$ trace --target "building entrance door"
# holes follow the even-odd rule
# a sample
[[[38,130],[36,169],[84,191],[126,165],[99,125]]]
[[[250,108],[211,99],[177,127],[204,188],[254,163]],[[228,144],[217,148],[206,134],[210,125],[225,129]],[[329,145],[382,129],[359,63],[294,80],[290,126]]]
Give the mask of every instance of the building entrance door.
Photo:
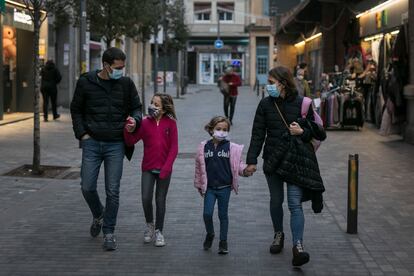
[[[263,85],[267,83],[267,76],[269,69],[269,50],[268,45],[258,45],[256,51],[257,51],[256,66],[256,73],[257,79],[260,85]]]
[[[223,74],[227,66],[231,65],[231,54],[229,53],[221,54],[219,55],[215,53],[199,53],[199,84],[215,84],[220,76],[220,71],[222,75]]]

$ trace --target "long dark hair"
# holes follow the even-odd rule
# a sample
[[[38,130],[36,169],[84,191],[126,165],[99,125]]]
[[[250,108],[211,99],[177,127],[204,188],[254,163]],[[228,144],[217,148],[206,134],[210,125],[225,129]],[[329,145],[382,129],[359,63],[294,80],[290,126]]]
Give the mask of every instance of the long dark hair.
[[[171,96],[171,95],[163,93],[157,93],[152,97],[159,97],[161,100],[162,107],[166,115],[176,120],[177,120],[173,99]]]
[[[286,92],[286,96],[294,96],[298,94],[294,80],[291,71],[287,68],[283,66],[278,66],[271,69],[268,74],[277,80],[283,85]]]

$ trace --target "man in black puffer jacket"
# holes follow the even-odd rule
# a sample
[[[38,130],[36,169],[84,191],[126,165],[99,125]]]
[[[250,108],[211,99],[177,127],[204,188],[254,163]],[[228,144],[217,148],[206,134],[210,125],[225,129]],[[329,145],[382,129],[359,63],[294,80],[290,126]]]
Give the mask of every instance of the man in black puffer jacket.
[[[126,56],[119,48],[108,48],[102,56],[103,70],[83,74],[78,80],[71,105],[71,112],[74,131],[76,138],[80,140],[82,151],[81,184],[82,193],[93,215],[93,220],[90,230],[91,237],[97,237],[102,229],[104,236],[104,242],[103,246],[105,250],[115,250],[117,246],[114,232],[119,205],[120,180],[122,175],[125,147],[123,139],[123,130],[127,116],[131,116],[134,120],[135,130],[139,127],[142,118],[141,103],[135,85],[131,79],[123,76]],[[104,162],[105,170],[105,177],[106,203],[104,208],[99,198],[97,191],[97,180],[102,162]]]

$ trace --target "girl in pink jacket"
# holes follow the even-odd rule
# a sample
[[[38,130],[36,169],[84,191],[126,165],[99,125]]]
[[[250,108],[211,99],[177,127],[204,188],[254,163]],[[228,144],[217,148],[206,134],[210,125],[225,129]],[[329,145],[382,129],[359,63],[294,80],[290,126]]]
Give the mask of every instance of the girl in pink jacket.
[[[149,243],[155,240],[154,245],[160,247],[165,245],[165,240],[162,233],[166,208],[166,198],[170,182],[173,165],[178,152],[178,139],[175,110],[172,97],[167,94],[156,93],[152,99],[151,104],[148,108],[149,116],[145,117],[142,121],[139,129],[134,132],[127,120],[124,132],[125,143],[130,146],[142,139],[144,144],[144,154],[142,162],[142,173],[141,186],[142,202],[147,225],[147,229],[144,233],[144,242]],[[155,182],[156,184],[155,200],[156,202],[156,221],[154,226],[153,211],[153,198]]]
[[[203,216],[207,234],[203,246],[206,251],[211,248],[214,237],[213,215],[215,202],[218,201],[218,214],[220,222],[220,233],[219,254],[228,254],[227,238],[228,226],[228,207],[231,190],[238,192],[238,176],[249,176],[245,170],[246,166],[242,160],[242,155],[243,145],[239,145],[231,142],[227,139],[230,128],[230,122],[227,118],[220,116],[216,116],[205,126],[205,130],[212,136],[212,139],[202,142],[199,146],[195,164],[195,178],[194,185],[198,190],[201,196],[204,197],[204,207]]]

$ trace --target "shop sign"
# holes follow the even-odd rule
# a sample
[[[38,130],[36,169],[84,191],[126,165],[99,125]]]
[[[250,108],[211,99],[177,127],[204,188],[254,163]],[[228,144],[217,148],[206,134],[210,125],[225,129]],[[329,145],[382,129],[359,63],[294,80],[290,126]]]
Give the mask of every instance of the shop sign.
[[[5,12],[6,11],[5,6],[5,0],[0,0],[0,12]]]
[[[14,16],[13,18],[15,22],[24,23],[22,24],[32,25],[32,20],[31,16],[22,11],[23,12],[17,11],[15,8],[14,11]]]
[[[387,10],[384,10],[380,12],[377,12],[375,17],[376,21],[376,25],[377,29],[380,29],[386,27],[388,24],[388,14]]]

